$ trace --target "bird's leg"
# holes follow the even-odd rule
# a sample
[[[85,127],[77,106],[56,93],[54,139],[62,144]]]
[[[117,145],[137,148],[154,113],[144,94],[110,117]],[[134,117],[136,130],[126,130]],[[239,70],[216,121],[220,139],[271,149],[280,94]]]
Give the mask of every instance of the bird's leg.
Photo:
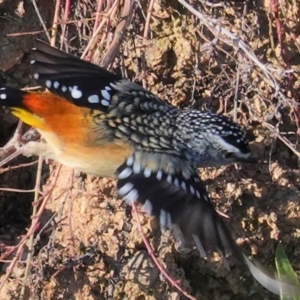
[[[47,144],[48,143],[42,142],[30,141],[21,148],[21,153],[25,156],[32,156],[34,155],[39,156],[43,156],[44,158],[51,159],[55,159],[56,155],[52,147]]]

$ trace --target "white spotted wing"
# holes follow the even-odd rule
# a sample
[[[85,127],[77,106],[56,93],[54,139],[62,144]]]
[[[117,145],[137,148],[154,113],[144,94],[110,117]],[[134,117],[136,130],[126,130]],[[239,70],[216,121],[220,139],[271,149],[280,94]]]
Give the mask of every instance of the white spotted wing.
[[[120,77],[100,67],[54,48],[41,41],[37,41],[37,47],[32,50],[32,58],[31,63],[33,72],[33,76],[37,82],[46,87],[49,91],[62,97],[68,100],[76,105],[107,111],[111,103],[112,97],[116,91],[113,87],[119,81],[123,79]]]
[[[183,242],[192,243],[198,248],[201,255],[206,256],[206,251],[217,251],[224,257],[229,253],[237,252],[235,244],[222,220],[215,210],[199,177],[195,169],[189,174],[182,174],[180,171],[173,174],[168,174],[161,170],[154,171],[140,164],[135,155],[132,155],[118,170],[118,181],[117,185],[119,194],[123,197],[128,204],[135,202],[142,204],[142,208],[147,214],[156,216],[162,227],[168,227],[173,230],[179,228],[180,234],[183,238]]]

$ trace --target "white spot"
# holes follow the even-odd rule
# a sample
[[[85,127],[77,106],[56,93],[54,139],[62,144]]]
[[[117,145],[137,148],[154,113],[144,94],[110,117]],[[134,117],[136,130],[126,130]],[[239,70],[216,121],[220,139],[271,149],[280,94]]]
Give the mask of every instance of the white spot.
[[[193,186],[191,184],[190,187],[190,191],[194,196],[195,194],[195,190]]]
[[[186,172],[182,172],[183,179],[184,177],[187,181],[188,180],[192,177],[191,176],[188,172],[184,173]]]
[[[205,200],[206,201],[208,202],[209,200],[207,196],[207,195],[204,194],[203,197]]]
[[[73,99],[77,99],[81,98],[83,94],[82,93],[79,89],[78,91],[78,86],[73,86],[71,93],[71,95]]]
[[[118,90],[119,89],[117,84],[113,83],[110,83],[110,86],[113,88]]]
[[[98,95],[95,94],[88,97],[88,102],[91,103],[99,103],[99,99]]]
[[[102,95],[104,99],[109,100],[111,99],[110,93],[105,89],[106,90],[101,90],[101,95]]]
[[[126,162],[127,166],[132,166],[134,162],[134,160],[133,156],[130,156],[127,160]]]
[[[163,173],[161,172],[163,171],[159,170],[156,175],[157,180],[159,180],[159,182],[162,178]]]
[[[186,183],[184,181],[181,183],[181,187],[185,190],[186,190]]]
[[[147,179],[148,178],[150,177],[152,172],[151,169],[150,169],[146,167],[144,170],[144,175]]]
[[[170,213],[167,213],[167,227],[170,229],[172,229],[172,222]]]
[[[102,105],[105,106],[109,106],[110,102],[104,99],[102,99],[101,102]]]
[[[52,84],[53,83],[49,80],[46,80],[45,84],[47,88],[51,88]]]
[[[39,78],[39,74],[38,73],[34,73],[33,75],[34,79],[38,80]]]
[[[31,60],[30,63],[31,64],[33,65],[36,61],[35,60]]]
[[[0,88],[0,90],[6,90],[6,87],[2,87],[4,88]]]
[[[106,85],[105,90],[110,91],[111,89],[111,87],[107,86]]]
[[[132,204],[137,200],[138,196],[139,195],[137,190],[136,189],[132,189],[126,196],[124,196],[125,201],[130,204]]]
[[[60,84],[58,83],[60,82],[56,81],[53,83],[53,87],[56,89],[58,89]]]
[[[68,90],[66,86],[62,86],[61,88],[62,92],[67,92],[67,90]]]
[[[167,178],[167,182],[171,184],[172,182],[172,175],[168,174]]]
[[[200,254],[202,258],[206,258],[207,256],[206,252],[201,242],[200,241],[199,237],[194,234],[192,234],[192,236],[197,247]]]
[[[175,186],[178,187],[180,186],[179,179],[177,178],[175,178],[174,183]]]
[[[69,88],[68,88],[70,93],[71,93],[73,89],[70,85]]]
[[[118,175],[118,179],[124,179],[129,177],[132,173],[132,169],[128,167],[126,168]]]
[[[196,191],[196,195],[200,200],[201,196],[200,193],[198,192],[200,191]]]
[[[132,183],[126,183],[123,187],[119,189],[118,193],[122,196],[126,194],[130,191],[131,191],[134,186]]]
[[[38,49],[34,47],[33,46],[32,51],[36,51]]]
[[[134,174],[139,174],[141,171],[141,166],[138,162],[134,162],[133,166],[133,170]]]
[[[7,99],[7,95],[5,94],[0,94],[0,99],[4,100]]]
[[[165,210],[160,210],[160,214],[159,218],[161,227],[166,227],[167,223],[167,214]]]
[[[151,215],[152,213],[152,209],[153,207],[150,201],[148,200],[147,199],[142,207],[142,209],[146,214]]]

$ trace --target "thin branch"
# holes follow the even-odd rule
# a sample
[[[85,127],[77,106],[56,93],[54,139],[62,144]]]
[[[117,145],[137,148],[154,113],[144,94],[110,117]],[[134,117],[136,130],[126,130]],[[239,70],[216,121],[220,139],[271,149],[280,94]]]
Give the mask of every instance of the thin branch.
[[[124,36],[124,32],[131,21],[133,9],[133,1],[131,0],[125,0],[124,2],[123,11],[122,9],[120,20],[116,28],[114,35],[114,37],[109,47],[102,60],[100,65],[106,69],[109,65],[114,59],[116,55]]]
[[[108,18],[112,17],[116,12],[118,4],[119,4],[119,0],[115,0],[113,5],[105,16],[107,18],[103,18],[100,23],[97,29],[93,34],[93,35],[90,40],[83,53],[81,56],[82,59],[84,59],[89,51],[94,48],[98,40],[99,36],[101,30],[105,24]]]
[[[27,281],[30,274],[30,269],[32,261],[34,248],[33,241],[34,243],[34,234],[32,234],[29,239],[28,243],[28,252],[26,262],[26,266],[24,276],[22,290],[21,288],[19,300],[20,299],[24,299],[25,295]],[[42,171],[43,159],[40,155],[38,162],[36,177],[35,191],[34,196],[34,202],[32,203],[37,203],[37,202],[39,198],[41,185],[41,177]],[[37,207],[35,204],[33,207],[32,216],[32,220],[36,215],[37,211]]]
[[[53,21],[52,24],[51,39],[49,39],[50,44],[51,46],[55,46],[56,40],[57,31],[58,27],[58,19],[60,8],[61,2],[60,0],[56,0],[54,15]]]
[[[46,27],[45,23],[40,13],[35,0],[32,0],[32,4],[33,4],[35,10],[40,22],[47,37],[50,42],[50,36],[47,28]]]
[[[170,276],[167,272],[161,265],[159,261],[157,259],[152,248],[149,243],[143,232],[141,224],[139,218],[137,209],[134,203],[132,203],[132,210],[134,214],[137,224],[140,234],[147,250],[153,261],[158,268],[161,273],[172,286],[173,286],[179,291],[186,297],[189,299],[193,300],[197,300],[197,299],[189,294],[179,286],[177,281],[176,281],[172,278]]]

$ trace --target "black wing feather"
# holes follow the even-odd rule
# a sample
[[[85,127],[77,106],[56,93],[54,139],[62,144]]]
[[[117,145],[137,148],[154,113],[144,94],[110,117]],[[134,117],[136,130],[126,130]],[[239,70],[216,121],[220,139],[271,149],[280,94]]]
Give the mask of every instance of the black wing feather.
[[[225,225],[215,210],[209,199],[206,191],[196,171],[190,174],[190,178],[184,178],[182,174],[173,174],[172,176],[160,171],[159,177],[157,172],[151,172],[151,175],[146,177],[144,173],[145,169],[141,168],[139,172],[134,173],[134,167],[130,170],[131,166],[127,162],[118,169],[119,177],[117,186],[122,195],[129,204],[133,201],[137,201],[144,205],[148,200],[151,204],[151,214],[161,219],[163,214],[170,214],[171,223],[169,227],[175,225],[179,228],[186,242],[190,243],[194,241],[194,236],[198,237],[205,251],[214,250],[219,252],[223,257],[232,252],[242,260],[243,259]],[[133,189],[137,192],[129,194]],[[126,171],[129,176],[125,176]]]
[[[121,103],[129,107],[120,107],[122,114],[144,113],[146,110],[147,113],[159,111],[161,107],[166,108],[171,106],[166,103],[141,87],[141,86],[114,74],[108,71],[103,68],[52,47],[41,41],[37,41],[37,46],[32,51],[32,67],[36,81],[43,86],[48,88],[49,91],[62,97],[76,105],[102,111],[107,112],[116,107]]]
[[[49,91],[62,97],[79,106],[89,107],[93,109],[107,110],[108,105],[102,105],[100,100],[104,98],[101,92],[106,88],[109,95],[109,99],[104,99],[109,101],[115,92],[110,84],[114,83],[122,79],[118,76],[98,66],[52,47],[41,41],[37,41],[37,45],[36,48],[32,49],[32,67],[34,74],[34,76],[38,83],[48,88]],[[72,89],[75,87],[83,95],[80,97],[72,97]],[[99,102],[89,101],[88,98],[93,95],[97,95],[99,98]]]

